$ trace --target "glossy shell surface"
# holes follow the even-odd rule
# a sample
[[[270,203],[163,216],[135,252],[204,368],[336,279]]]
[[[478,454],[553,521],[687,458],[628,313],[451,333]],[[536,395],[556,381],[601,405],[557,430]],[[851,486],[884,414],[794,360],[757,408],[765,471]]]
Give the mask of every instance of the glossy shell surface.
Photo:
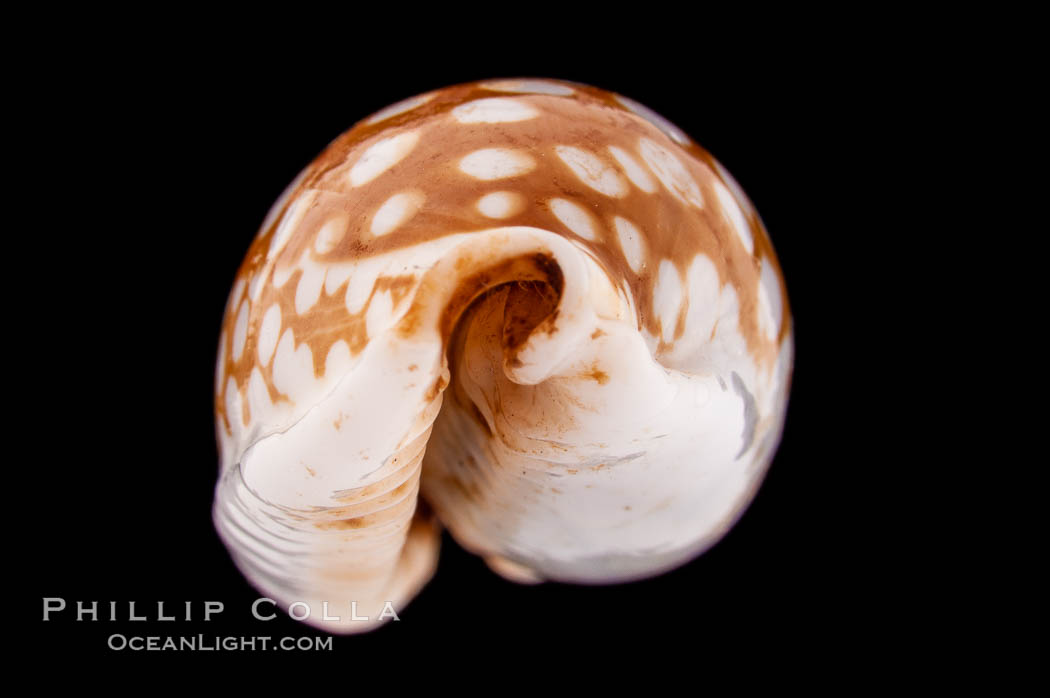
[[[222,463],[214,510],[217,528],[238,566],[259,590],[282,603],[302,602],[311,609],[309,621],[337,633],[371,629],[410,600],[434,572],[441,525],[500,574],[517,581],[618,582],[658,574],[690,560],[723,535],[752,497],[772,457],[782,429],[792,362],[791,323],[782,276],[766,231],[748,199],[721,165],[675,126],[628,98],[578,83],[518,78],[457,85],[408,99],[377,113],[338,137],[293,181],[266,217],[233,284],[219,343],[214,410]],[[343,610],[340,620],[323,620],[323,602]],[[367,621],[349,619],[349,601]]]

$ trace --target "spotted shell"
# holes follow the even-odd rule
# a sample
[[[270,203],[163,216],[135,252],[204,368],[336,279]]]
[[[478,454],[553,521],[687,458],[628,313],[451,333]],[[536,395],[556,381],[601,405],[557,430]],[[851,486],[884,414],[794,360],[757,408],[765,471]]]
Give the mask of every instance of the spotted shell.
[[[265,219],[233,283],[219,344],[214,408],[222,465],[213,509],[216,525],[238,568],[270,598],[311,609],[307,621],[335,632],[369,630],[399,611],[434,573],[441,525],[500,574],[517,581],[616,582],[651,576],[685,563],[720,538],[753,497],[781,434],[792,362],[791,322],[781,273],[764,226],[748,199],[721,165],[673,124],[626,97],[578,83],[520,78],[457,85],[407,99],[377,113],[338,137],[292,182]],[[354,618],[325,619],[323,603],[344,609],[354,601]]]

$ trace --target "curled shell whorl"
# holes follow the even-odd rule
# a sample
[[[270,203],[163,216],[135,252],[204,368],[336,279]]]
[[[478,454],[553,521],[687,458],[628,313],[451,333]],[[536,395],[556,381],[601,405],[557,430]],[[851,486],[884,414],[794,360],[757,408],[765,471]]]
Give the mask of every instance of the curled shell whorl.
[[[436,566],[440,525],[502,575],[520,581],[618,582],[657,574],[691,559],[723,534],[754,494],[780,437],[792,362],[791,323],[780,269],[760,218],[734,181],[712,157],[667,121],[629,99],[585,85],[547,80],[500,80],[454,86],[412,98],[380,112],[340,136],[299,175],[269,212],[235,280],[220,339],[215,400],[221,467],[214,508],[216,526],[238,566],[258,589],[284,604],[300,601],[310,606],[310,622],[339,633],[370,629],[417,593]],[[323,601],[371,620],[324,620]]]

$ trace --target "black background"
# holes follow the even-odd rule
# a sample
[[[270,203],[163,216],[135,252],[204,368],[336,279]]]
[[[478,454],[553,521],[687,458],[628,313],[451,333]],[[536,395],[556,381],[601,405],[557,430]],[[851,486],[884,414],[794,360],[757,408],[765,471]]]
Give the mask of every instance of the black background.
[[[862,297],[861,267],[848,260],[859,216],[844,203],[864,176],[858,163],[880,151],[870,125],[895,104],[878,99],[883,73],[838,45],[791,41],[773,46],[666,42],[652,36],[629,51],[603,51],[591,44],[568,49],[554,41],[529,55],[501,49],[498,41],[473,54],[445,53],[440,42],[363,58],[380,38],[321,58],[261,41],[248,51],[228,52],[192,40],[154,48],[145,40],[73,51],[61,75],[39,87],[42,135],[34,142],[42,202],[33,204],[49,264],[34,271],[44,322],[27,365],[54,365],[36,399],[30,436],[39,456],[27,470],[34,503],[26,562],[32,587],[18,604],[38,639],[34,649],[63,659],[145,655],[106,649],[109,635],[316,635],[320,632],[282,617],[263,624],[249,614],[256,593],[235,569],[213,529],[210,513],[217,463],[212,412],[213,375],[220,322],[233,275],[271,203],[304,165],[354,122],[399,99],[457,82],[496,77],[554,77],[584,82],[627,95],[669,118],[709,150],[736,177],[763,217],[785,273],[796,333],[796,364],[785,435],[764,484],[746,514],[720,543],[690,564],[656,579],[613,587],[521,586],[502,580],[445,536],[439,572],[396,622],[366,635],[334,638],[334,653],[367,664],[408,652],[450,664],[520,656],[614,661],[674,650],[697,658],[717,649],[738,655],[817,654],[855,646],[870,637],[885,589],[878,582],[887,561],[865,541],[853,515],[863,495],[863,451],[845,455],[856,414],[847,407],[843,354],[857,349],[850,322]],[[180,610],[188,599],[198,620],[205,600],[223,601],[226,610],[212,622],[76,622],[70,609],[46,624],[39,619],[46,595],[77,601],[116,601],[125,620],[129,600],[154,619],[158,600]],[[857,565],[856,550],[865,548],[867,563]]]

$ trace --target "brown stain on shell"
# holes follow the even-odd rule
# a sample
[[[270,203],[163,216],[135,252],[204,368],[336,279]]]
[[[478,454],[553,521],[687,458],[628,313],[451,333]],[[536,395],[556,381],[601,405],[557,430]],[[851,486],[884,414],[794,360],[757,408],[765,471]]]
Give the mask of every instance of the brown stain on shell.
[[[287,400],[272,384],[272,361],[260,367],[256,351],[258,329],[264,312],[276,302],[282,311],[281,337],[290,326],[298,343],[310,345],[315,376],[322,376],[328,351],[336,341],[345,341],[354,356],[368,343],[365,316],[375,292],[389,291],[396,307],[419,289],[416,275],[380,277],[360,313],[348,313],[345,304],[346,281],[330,295],[323,288],[320,299],[302,317],[295,312],[294,299],[301,272],[297,270],[279,290],[270,284],[275,270],[288,268],[306,254],[316,263],[329,264],[372,257],[445,235],[506,225],[528,225],[556,232],[588,248],[614,283],[629,288],[636,299],[638,325],[659,337],[662,328],[652,300],[659,260],[672,260],[685,287],[686,271],[694,256],[703,253],[714,263],[721,284],[734,286],[740,303],[740,327],[751,356],[769,371],[791,324],[786,288],[765,228],[750,202],[736,199],[751,228],[755,252],[749,255],[723,214],[713,186],[719,181],[736,197],[711,154],[695,143],[677,144],[655,125],[629,110],[608,91],[576,83],[564,83],[575,91],[569,96],[506,93],[470,83],[436,90],[429,102],[374,124],[361,122],[338,137],[310,164],[269,225],[254,239],[235,280],[247,282],[260,274],[263,291],[251,306],[247,344],[239,361],[232,360],[233,329],[241,298],[231,298],[223,325],[224,357],[215,398],[215,412],[225,430],[231,429],[223,395],[227,377],[233,376],[242,396],[253,368],[260,368],[272,402]],[[625,197],[607,197],[582,183],[554,151],[556,145],[568,145],[589,151],[627,177],[607,149],[617,145],[648,169],[637,147],[643,137],[674,154],[697,184],[705,205],[699,209],[680,201],[659,184],[651,195],[630,184]],[[521,176],[493,181],[477,180],[457,170],[463,156],[485,147],[524,149],[538,166]],[[412,152],[379,176],[361,187],[352,187],[347,174],[368,147],[384,138],[418,128],[420,137]],[[518,122],[460,124],[450,114],[458,104],[494,97],[525,103],[542,113],[539,117]],[[375,238],[368,229],[373,214],[390,196],[410,188],[422,191],[427,198],[417,213],[389,234]],[[771,264],[779,281],[782,309],[779,336],[771,342],[759,328],[757,291],[761,263]],[[441,335],[446,341],[459,314],[499,276],[495,270],[477,272],[464,280],[442,319]],[[570,199],[591,213],[599,241],[581,239],[553,216],[546,202],[555,197]],[[644,234],[649,262],[636,273],[627,264],[611,224],[616,215],[631,221]],[[522,194],[527,204],[510,217],[496,221],[481,214],[474,205],[481,196],[501,189]],[[270,243],[293,202],[311,190],[315,194],[279,254],[268,258]],[[338,215],[347,220],[346,231],[331,250],[320,254],[312,247],[322,226]],[[552,274],[533,263],[507,272],[525,281],[551,282]],[[674,337],[682,337],[686,303],[675,320]],[[521,343],[528,334],[510,329],[509,341]],[[660,342],[658,356],[674,345]]]
[[[600,385],[606,384],[609,380],[609,375],[600,369],[595,365],[590,368],[587,372],[581,374],[581,377],[588,380],[592,380],[596,382]]]

